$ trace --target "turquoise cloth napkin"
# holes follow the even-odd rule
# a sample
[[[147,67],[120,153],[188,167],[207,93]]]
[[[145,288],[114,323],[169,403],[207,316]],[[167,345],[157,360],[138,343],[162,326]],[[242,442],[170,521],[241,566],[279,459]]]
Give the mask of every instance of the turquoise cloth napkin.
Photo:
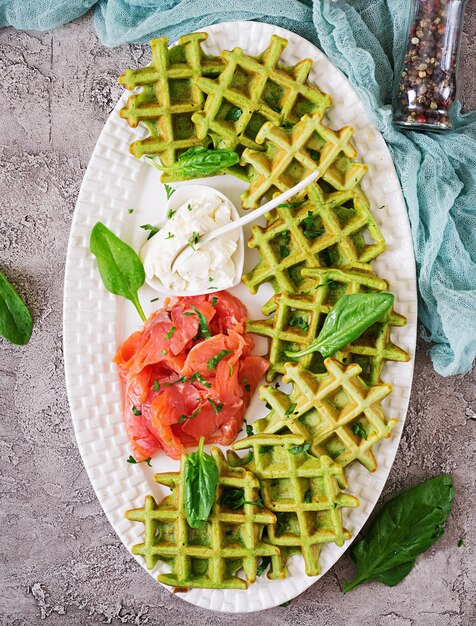
[[[102,42],[109,47],[129,42],[146,42],[151,37],[167,35],[172,41],[180,35],[217,22],[244,19],[270,22],[296,32],[320,47],[335,64],[347,75],[359,92],[374,122],[389,145],[402,186],[408,209],[416,255],[420,301],[419,316],[425,327],[422,331],[423,338],[435,343],[429,350],[436,370],[444,376],[471,370],[476,353],[476,112],[462,115],[457,107],[454,116],[455,131],[439,135],[397,131],[392,124],[391,98],[394,61],[402,53],[409,0],[336,0],[232,0],[87,0],[72,2],[68,0],[0,0],[0,24],[26,29],[49,29],[78,17],[95,5],[95,25]]]

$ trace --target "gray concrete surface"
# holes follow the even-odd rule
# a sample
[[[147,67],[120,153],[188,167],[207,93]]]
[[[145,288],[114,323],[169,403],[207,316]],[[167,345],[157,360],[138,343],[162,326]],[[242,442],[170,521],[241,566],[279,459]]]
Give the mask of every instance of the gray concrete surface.
[[[123,547],[104,516],[88,480],[76,446],[65,390],[61,346],[62,283],[67,239],[76,196],[96,139],[121,90],[115,80],[121,69],[139,64],[144,50],[136,44],[109,51],[97,41],[89,16],[54,32],[30,33],[0,30],[0,265],[25,298],[36,320],[32,340],[26,348],[13,347],[0,339],[0,470],[1,488],[0,547],[0,625],[5,626],[30,626],[37,624],[84,626],[111,624],[189,625],[194,624],[336,626],[470,626],[476,623],[475,595],[476,583],[475,558],[476,394],[475,373],[444,379],[433,372],[424,344],[419,345],[411,404],[404,436],[386,490],[387,494],[445,471],[452,471],[457,489],[456,504],[444,538],[421,558],[407,579],[393,590],[374,583],[342,596],[339,579],[352,577],[353,566],[347,555],[328,574],[289,606],[246,616],[219,615],[194,608],[160,588]],[[475,105],[476,0],[470,0],[463,44],[462,93],[466,109]]]

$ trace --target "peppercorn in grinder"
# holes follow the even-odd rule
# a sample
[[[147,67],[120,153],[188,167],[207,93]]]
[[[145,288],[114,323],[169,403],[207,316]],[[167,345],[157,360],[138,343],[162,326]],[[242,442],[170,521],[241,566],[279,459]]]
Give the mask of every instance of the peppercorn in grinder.
[[[445,130],[451,128],[450,110],[456,98],[457,89],[456,78],[460,44],[466,0],[411,0],[411,9],[408,22],[408,43],[401,67],[395,76],[401,76],[394,95],[394,121],[397,126],[413,130]]]

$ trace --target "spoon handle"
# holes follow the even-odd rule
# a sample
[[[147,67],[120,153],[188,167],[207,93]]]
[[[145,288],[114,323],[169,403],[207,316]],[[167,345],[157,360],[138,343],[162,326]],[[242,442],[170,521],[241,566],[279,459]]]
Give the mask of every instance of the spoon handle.
[[[191,251],[189,246],[181,250],[173,262],[171,270],[173,273],[180,263],[192,253],[216,238],[243,226],[255,221],[260,217],[283,203],[306,187],[320,176],[320,171],[316,169],[304,179],[293,187],[274,198],[262,206],[252,211],[238,219],[211,231],[203,235]]]
[[[196,246],[197,250],[202,245],[235,229],[240,228],[250,223],[255,221],[260,217],[298,193],[316,179],[319,175],[319,170],[315,170],[298,184],[273,199],[257,209],[252,211],[238,219],[207,233],[200,239],[199,246]]]

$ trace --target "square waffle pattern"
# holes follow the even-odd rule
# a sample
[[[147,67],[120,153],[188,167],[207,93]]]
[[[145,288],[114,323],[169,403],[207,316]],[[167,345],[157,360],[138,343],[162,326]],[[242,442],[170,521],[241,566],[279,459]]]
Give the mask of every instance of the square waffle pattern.
[[[268,578],[283,578],[287,576],[286,564],[289,557],[296,552],[303,555],[307,575],[311,576],[319,574],[319,556],[322,545],[329,542],[334,542],[340,546],[352,535],[343,527],[341,511],[342,507],[355,507],[359,505],[358,499],[339,490],[337,479],[342,475],[342,469],[327,456],[313,457],[300,447],[306,442],[303,437],[290,434],[284,436],[267,434],[259,434],[237,442],[233,446],[234,450],[253,449],[253,459],[247,466],[259,479],[264,505],[273,511],[277,517],[277,523],[268,525],[267,530],[269,541],[280,548],[280,553],[271,558],[272,566]]]
[[[304,115],[298,123],[289,129],[268,122],[263,125],[256,136],[256,143],[261,144],[267,143],[265,152],[246,148],[241,157],[241,163],[251,165],[254,170],[249,188],[242,193],[243,208],[258,208],[264,196],[270,198],[275,194],[288,190],[316,169],[321,173],[319,177],[336,189],[341,190],[351,189],[357,185],[369,168],[364,164],[351,161],[357,157],[357,151],[350,141],[354,129],[347,125],[336,132],[322,123],[323,113],[316,112],[308,115]]]
[[[246,589],[256,578],[257,568],[262,557],[277,557],[280,549],[262,540],[264,526],[276,523],[276,516],[264,507],[253,504],[244,504],[239,510],[232,510],[217,503],[225,488],[243,489],[246,502],[255,502],[259,496],[259,481],[252,473],[242,468],[233,468],[225,460],[219,448],[213,448],[212,453],[219,470],[219,482],[216,500],[207,522],[199,529],[192,529],[186,521],[183,493],[185,458],[183,457],[180,472],[156,474],[155,481],[174,490],[158,504],[152,496],[146,496],[144,507],[127,511],[126,518],[144,523],[144,542],[133,547],[132,552],[143,556],[149,569],[153,568],[158,559],[167,562],[171,567],[171,573],[159,575],[158,582],[180,588],[225,588]],[[246,581],[234,575],[241,567],[245,571]]]
[[[225,65],[223,72],[215,80],[205,77],[196,78],[195,83],[207,96],[203,112],[194,113],[193,120],[196,124],[198,137],[203,140],[210,133],[216,137],[220,143],[227,147],[241,152],[243,148],[262,149],[255,137],[264,123],[268,121],[278,124],[292,125],[297,123],[303,115],[316,111],[323,113],[331,106],[331,98],[306,80],[312,65],[312,59],[304,59],[292,67],[278,66],[279,59],[288,42],[284,38],[272,35],[269,46],[261,55],[254,57],[246,55],[241,48],[236,48],[232,51],[224,51],[222,55]]]
[[[387,289],[387,283],[370,272],[363,271],[315,268],[302,270],[303,277],[310,280],[315,285],[310,294],[296,295],[283,294],[274,296],[275,314],[270,318],[246,322],[247,331],[266,337],[270,340],[268,355],[270,366],[267,373],[267,381],[272,381],[277,375],[286,373],[286,364],[293,359],[285,354],[286,350],[298,351],[308,348],[317,337],[330,310],[342,295],[379,291]],[[346,363],[361,361],[364,381],[368,383],[378,382],[384,364],[386,360],[407,361],[410,355],[390,341],[390,330],[392,326],[403,326],[406,322],[405,318],[392,310],[371,326],[364,334],[335,355],[337,359]],[[325,371],[322,358],[317,351],[300,358],[300,363],[304,368],[316,373]]]
[[[390,437],[392,430],[397,423],[396,419],[387,420],[380,405],[381,401],[392,392],[392,385],[382,384],[367,386],[360,377],[361,369],[357,363],[346,366],[331,358],[327,358],[324,362],[327,373],[315,375],[304,369],[301,365],[288,363],[283,381],[294,385],[290,397],[272,387],[260,387],[260,397],[273,408],[268,416],[254,423],[256,432],[290,432],[300,436],[311,442],[311,451],[315,456],[327,455],[342,468],[357,460],[371,472],[376,470],[377,464],[371,448],[379,439]]]
[[[120,84],[131,90],[142,88],[139,93],[135,93],[129,97],[126,104],[120,111],[121,117],[126,119],[131,127],[135,127],[142,121],[150,132],[150,137],[132,142],[130,152],[139,159],[143,154],[159,156],[163,166],[169,166],[175,163],[181,153],[194,146],[208,144],[207,138],[199,139],[192,121],[192,114],[203,108],[205,96],[199,87],[194,83],[194,79],[201,76],[216,76],[222,71],[224,64],[220,58],[205,55],[200,44],[208,38],[207,33],[193,33],[180,38],[177,45],[168,49],[168,38],[158,38],[151,41],[152,58],[150,66],[134,70],[128,69],[119,79]]]
[[[267,215],[267,225],[263,227],[256,225],[251,228],[252,236],[248,245],[258,250],[260,257],[258,264],[248,273],[243,276],[243,282],[253,295],[262,283],[270,283],[276,293],[307,293],[315,282],[302,275],[303,268],[314,268],[329,267],[370,271],[370,262],[385,250],[384,238],[370,211],[369,203],[359,186],[344,190],[337,190],[320,181],[307,187],[308,199],[298,206],[287,203]],[[274,308],[270,302],[262,311],[268,315]]]

